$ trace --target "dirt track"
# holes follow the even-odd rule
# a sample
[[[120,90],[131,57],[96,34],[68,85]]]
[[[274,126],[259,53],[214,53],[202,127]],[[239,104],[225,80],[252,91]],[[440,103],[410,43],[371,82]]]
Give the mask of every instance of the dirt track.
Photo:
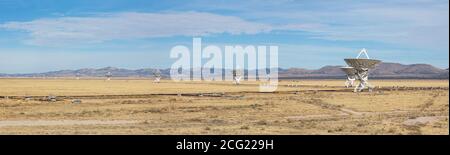
[[[0,121],[0,127],[17,126],[54,126],[75,125],[112,125],[129,124],[138,123],[138,121],[120,120],[109,121],[93,120],[15,120],[13,121]]]

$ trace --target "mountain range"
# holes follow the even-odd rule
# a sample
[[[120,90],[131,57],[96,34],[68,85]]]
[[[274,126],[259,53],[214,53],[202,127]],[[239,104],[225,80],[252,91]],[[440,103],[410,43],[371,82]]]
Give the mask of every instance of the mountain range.
[[[449,79],[449,69],[442,69],[426,64],[415,64],[407,65],[396,63],[381,63],[371,70],[370,71],[370,78],[387,79],[407,78],[418,79]],[[14,74],[0,74],[0,77],[73,77],[77,76],[84,77],[104,77],[109,72],[115,77],[152,77],[153,73],[156,69],[151,68],[139,69],[134,70],[112,67],[106,67],[97,69],[89,68],[74,70],[63,70],[40,73]],[[293,68],[285,69],[279,68],[279,79],[294,79],[298,78],[302,79],[309,78],[318,78],[327,79],[341,78],[345,77],[345,73],[339,68],[343,66],[326,66],[315,70],[299,68]],[[170,69],[160,69],[162,77],[165,78],[169,77]]]

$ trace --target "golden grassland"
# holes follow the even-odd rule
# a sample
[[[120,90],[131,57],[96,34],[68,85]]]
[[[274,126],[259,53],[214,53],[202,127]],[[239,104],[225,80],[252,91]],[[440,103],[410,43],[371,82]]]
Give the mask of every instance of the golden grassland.
[[[238,86],[232,85],[231,81],[209,82],[192,81],[182,82],[176,82],[168,80],[164,80],[160,83],[154,83],[148,79],[114,79],[109,81],[102,79],[87,79],[83,80],[67,79],[0,79],[0,96],[32,96],[55,95],[117,95],[140,94],[153,94],[188,93],[226,92],[257,91],[260,82],[254,81],[246,81],[242,84]],[[344,80],[280,80],[278,91],[312,90],[331,89],[344,86]],[[376,86],[389,87],[394,86],[405,87],[448,87],[449,83],[448,80],[372,80],[371,83]],[[288,85],[297,85],[300,87],[283,87]]]
[[[343,88],[344,80],[281,80],[276,93],[258,93],[258,81],[245,81],[240,85],[234,85],[230,82],[177,82],[164,80],[160,83],[154,83],[148,79],[115,79],[108,81],[100,79],[0,79],[0,105],[0,134],[449,134],[449,103],[448,80],[371,80],[372,85],[383,87],[432,87],[444,89],[378,90],[371,92],[352,93],[350,88]],[[40,97],[54,95],[61,98],[54,102],[41,101]],[[220,93],[220,96],[210,96],[205,93]],[[82,103],[72,103],[73,99],[80,99]],[[198,93],[189,97],[186,93]],[[148,94],[143,96],[134,96],[137,94]],[[31,99],[23,98],[31,95]]]

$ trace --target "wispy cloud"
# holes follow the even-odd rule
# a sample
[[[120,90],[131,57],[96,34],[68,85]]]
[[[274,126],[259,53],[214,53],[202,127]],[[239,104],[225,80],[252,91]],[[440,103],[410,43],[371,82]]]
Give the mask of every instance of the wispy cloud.
[[[371,40],[399,44],[427,47],[444,48],[446,44],[448,47],[448,34],[449,30],[448,19],[448,6],[447,8],[440,6],[411,7],[397,6],[375,6],[367,8],[361,8],[349,10],[344,12],[335,14],[336,20],[330,20],[329,24],[321,30],[324,32],[322,37],[327,39],[348,40]],[[333,26],[332,22],[340,24],[334,25]]]
[[[232,34],[252,34],[270,31],[272,26],[264,24],[246,21],[237,17],[220,15],[209,13],[190,12],[176,13],[145,13],[125,12],[127,13],[104,14],[91,17],[64,17],[49,19],[41,19],[25,22],[10,22],[0,25],[0,27],[13,30],[21,30],[30,33],[30,38],[26,43],[37,45],[51,45],[65,43],[91,43],[100,42],[117,39],[136,39],[162,37],[181,36],[201,36],[213,34],[227,33]]]
[[[68,43],[94,43],[117,39],[134,39],[179,36],[200,36],[225,33],[234,34],[253,34],[278,30],[284,30],[310,32],[308,37],[327,40],[362,41],[372,41],[435,49],[448,49],[449,35],[449,14],[448,1],[435,0],[389,1],[322,1],[315,2],[288,0],[274,2],[261,0],[253,0],[240,3],[220,1],[216,2],[195,1],[173,8],[179,12],[151,13],[142,13],[130,12],[99,14],[88,17],[67,17],[38,19],[25,22],[8,22],[0,25],[0,28],[25,31],[29,33],[30,37],[26,42],[30,44],[41,45],[46,45]],[[206,13],[224,9],[226,13]],[[195,10],[204,12],[182,12],[178,10]],[[218,2],[222,5],[213,5]]]
[[[276,27],[287,30],[311,32],[312,36],[319,39],[330,40],[357,41],[372,41],[384,43],[396,44],[400,46],[407,46],[425,49],[437,49],[448,50],[449,34],[449,0],[383,0],[373,1],[363,0],[359,1],[351,0],[327,1],[312,1],[290,0],[276,1],[256,0],[252,0],[235,3],[228,3],[221,1],[220,5],[214,5],[216,1],[207,3],[201,0],[190,4],[191,8],[204,8],[208,11],[218,10],[224,10],[242,18],[260,22],[269,23],[273,25],[280,24]]]

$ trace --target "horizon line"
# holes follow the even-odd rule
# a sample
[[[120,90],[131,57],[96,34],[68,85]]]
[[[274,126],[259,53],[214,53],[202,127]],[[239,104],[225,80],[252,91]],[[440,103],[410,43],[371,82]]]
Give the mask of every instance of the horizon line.
[[[88,68],[68,69],[63,69],[53,70],[38,72],[18,73],[6,73],[0,72],[0,74],[7,75],[14,75],[33,74],[39,74],[52,72],[63,71],[75,71],[85,69],[94,69],[98,70],[99,69],[112,68],[129,70],[133,70],[150,69],[155,69],[164,70],[169,69],[172,67],[167,67],[163,68],[159,67],[148,67],[132,69],[133,68],[119,67],[111,66],[108,66],[104,67],[92,68]],[[394,62],[380,62],[383,63],[388,63],[404,65],[429,65],[435,68],[443,70],[448,70],[449,68],[448,66],[443,68],[435,66],[431,64],[424,63],[420,63],[406,64]],[[293,67],[278,67],[276,68],[283,69],[291,69],[293,68],[311,70],[317,70],[325,67],[332,66],[338,67],[343,65],[323,65],[322,67],[317,68],[313,68]],[[228,69],[229,71],[229,68],[221,68],[226,70]],[[252,70],[258,70],[256,69],[249,69]],[[246,70],[250,70],[248,69],[243,69]],[[194,68],[189,68],[192,69]],[[267,69],[269,68],[264,68]]]

